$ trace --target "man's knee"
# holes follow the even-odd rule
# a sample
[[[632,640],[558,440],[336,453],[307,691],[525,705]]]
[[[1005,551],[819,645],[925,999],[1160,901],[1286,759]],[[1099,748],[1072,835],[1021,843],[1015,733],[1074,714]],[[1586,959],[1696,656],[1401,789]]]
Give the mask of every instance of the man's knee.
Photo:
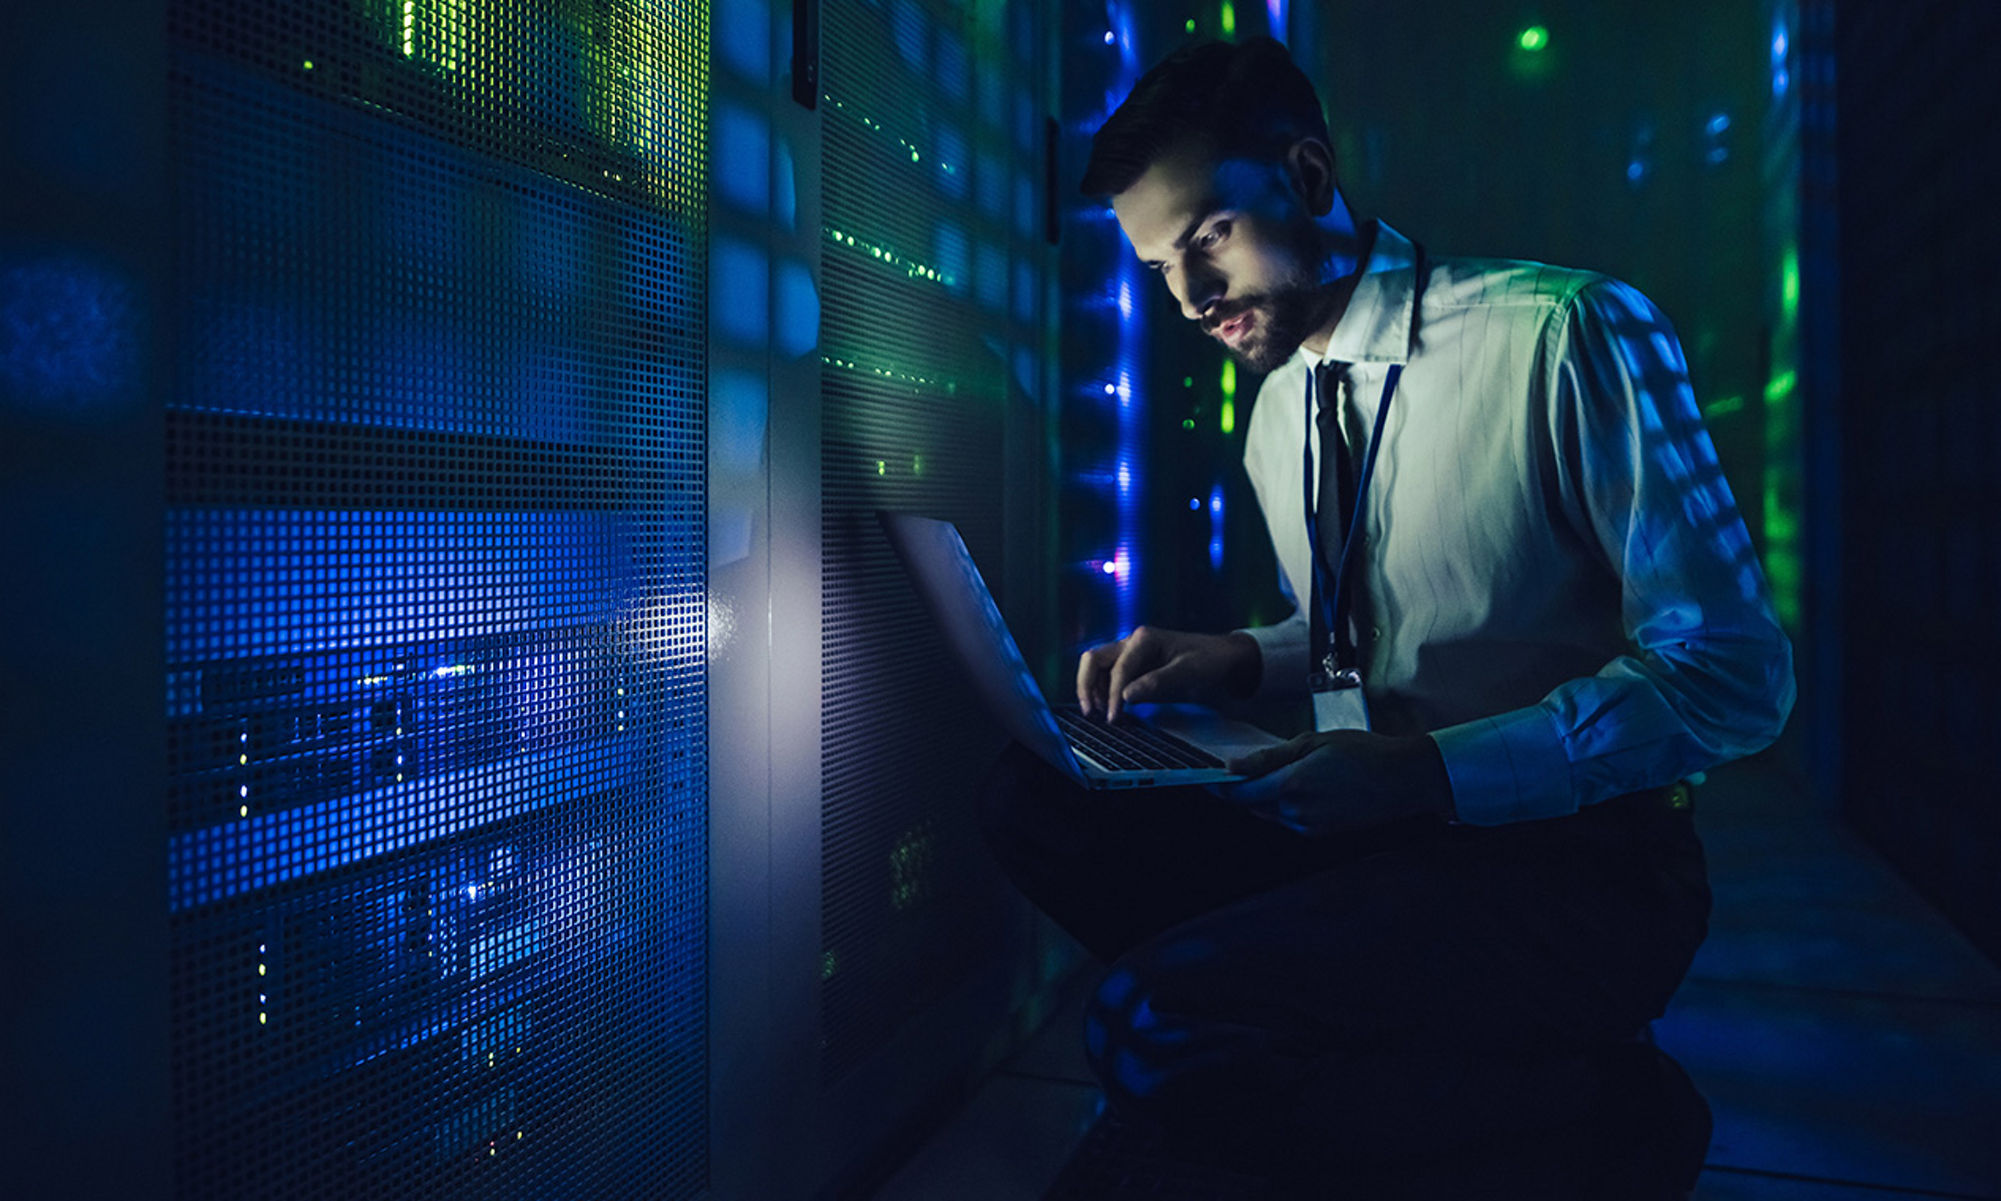
[[[1227,997],[1205,997],[1228,972],[1220,960],[1221,947],[1202,935],[1170,932],[1117,960],[1099,985],[1086,1008],[1084,1036],[1087,1060],[1110,1098],[1121,1109],[1167,1123],[1199,1122],[1262,1100],[1278,1082],[1272,1076],[1270,1033],[1229,1015]]]

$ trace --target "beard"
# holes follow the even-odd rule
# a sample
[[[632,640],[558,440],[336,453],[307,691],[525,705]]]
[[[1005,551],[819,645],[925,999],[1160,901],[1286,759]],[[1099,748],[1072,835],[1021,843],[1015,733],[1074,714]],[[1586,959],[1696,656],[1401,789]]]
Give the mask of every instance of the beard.
[[[1213,336],[1219,326],[1247,313],[1254,313],[1252,327],[1235,346],[1223,343],[1228,354],[1253,371],[1265,375],[1288,360],[1323,321],[1330,305],[1325,290],[1316,283],[1297,282],[1234,302],[1227,310],[1205,319],[1204,327]]]

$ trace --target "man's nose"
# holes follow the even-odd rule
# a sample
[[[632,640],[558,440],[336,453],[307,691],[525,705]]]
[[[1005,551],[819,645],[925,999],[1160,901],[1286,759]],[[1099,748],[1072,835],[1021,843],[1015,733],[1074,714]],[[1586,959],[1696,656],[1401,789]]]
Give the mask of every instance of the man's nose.
[[[1220,274],[1191,262],[1184,267],[1183,278],[1184,283],[1180,297],[1183,316],[1192,321],[1199,321],[1210,307],[1222,299],[1226,291],[1226,282]]]

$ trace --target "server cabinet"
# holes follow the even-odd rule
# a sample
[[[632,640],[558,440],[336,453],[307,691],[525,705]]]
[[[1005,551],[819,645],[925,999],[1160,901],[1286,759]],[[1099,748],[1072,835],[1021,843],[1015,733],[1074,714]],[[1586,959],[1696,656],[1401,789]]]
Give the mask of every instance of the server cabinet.
[[[1055,251],[1047,232],[1047,133],[1054,69],[1046,5],[839,1],[813,5],[716,8],[712,457],[715,762],[717,1197],[859,1196],[1040,1015],[1048,984],[1070,965],[989,863],[976,831],[975,792],[1002,739],[964,689],[877,526],[878,509],[918,511],[956,521],[1025,640],[1043,643],[1053,577],[1047,503]]]
[[[146,1188],[185,1197],[689,1197],[706,1187],[705,378],[706,8],[666,3],[435,0],[174,0],[112,21],[158,50],[114,103],[163,117],[158,183],[139,233],[154,257],[147,365],[151,490],[127,495],[120,519],[153,531],[152,556],[123,563],[121,586],[151,609],[157,652],[142,661],[157,757],[139,774],[160,881],[148,930],[163,950],[166,1161]],[[36,293],[18,307],[46,314],[59,299]]]

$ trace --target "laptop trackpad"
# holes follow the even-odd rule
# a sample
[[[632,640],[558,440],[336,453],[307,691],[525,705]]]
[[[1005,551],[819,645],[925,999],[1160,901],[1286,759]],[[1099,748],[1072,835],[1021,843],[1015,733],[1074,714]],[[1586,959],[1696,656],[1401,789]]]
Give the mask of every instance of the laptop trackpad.
[[[1131,710],[1165,732],[1172,734],[1225,760],[1286,741],[1250,724],[1225,717],[1211,708],[1193,704],[1139,703],[1131,706]]]

